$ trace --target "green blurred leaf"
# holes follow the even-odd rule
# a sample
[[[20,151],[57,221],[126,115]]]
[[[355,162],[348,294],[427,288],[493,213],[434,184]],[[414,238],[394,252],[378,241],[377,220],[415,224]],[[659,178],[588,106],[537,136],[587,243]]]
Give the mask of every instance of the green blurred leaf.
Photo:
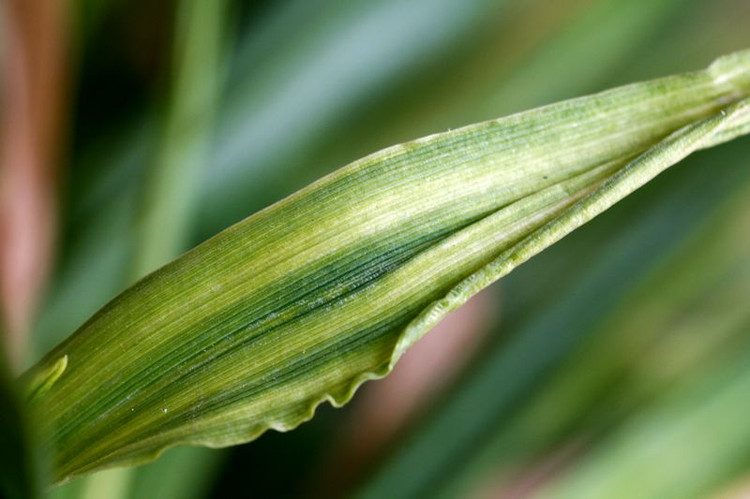
[[[195,447],[181,447],[168,450],[156,461],[146,466],[137,469],[131,485],[129,497],[136,499],[145,497],[172,498],[188,499],[205,497],[220,466],[224,461],[224,454],[211,449]]]
[[[35,466],[34,454],[27,430],[26,414],[22,410],[22,404],[14,382],[12,380],[4,349],[2,318],[0,318],[0,497],[11,499],[26,499],[38,497],[39,493],[39,484],[38,471]]]
[[[465,302],[470,296],[603,211],[693,151],[720,143],[748,130],[750,103],[741,99],[750,93],[750,51],[720,58],[706,70],[633,85],[399,145],[364,158],[225,231],[145,279],[113,301],[32,370],[31,377],[68,355],[68,367],[42,396],[43,434],[56,465],[56,481],[114,464],[133,464],[153,457],[166,447],[188,443],[220,447],[251,440],[267,429],[288,430],[311,417],[315,407],[325,399],[338,406],[346,402],[361,382],[386,375],[403,352],[448,312]]]
[[[543,490],[539,497],[638,497],[647,498],[678,497],[696,497],[707,493],[744,470],[750,458],[750,431],[746,416],[750,410],[750,377],[748,349],[746,345],[731,352],[723,362],[701,376],[699,380],[686,383],[652,408],[643,412],[617,430],[582,463]],[[743,334],[750,328],[750,320],[741,325]]]
[[[589,91],[600,85],[605,78],[611,78],[612,68],[622,63],[625,57],[637,51],[639,44],[662,27],[675,11],[685,7],[686,0],[599,0],[586,7],[556,34],[555,38],[542,46],[539,50],[520,61],[517,68],[480,105],[508,112],[562,99],[581,91]],[[568,72],[566,79],[556,76]],[[550,78],[556,83],[550,85]]]

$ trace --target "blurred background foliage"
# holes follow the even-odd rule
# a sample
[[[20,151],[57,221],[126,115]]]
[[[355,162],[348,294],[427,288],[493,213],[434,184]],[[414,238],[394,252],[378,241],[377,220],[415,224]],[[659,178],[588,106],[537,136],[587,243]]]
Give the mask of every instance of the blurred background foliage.
[[[719,55],[750,46],[748,0],[223,0],[70,0],[62,10],[43,0],[8,0],[1,9],[4,103],[28,98],[36,120],[48,116],[57,139],[45,142],[30,132],[29,144],[41,151],[35,162],[13,162],[13,168],[42,172],[25,197],[44,214],[45,199],[56,200],[39,226],[26,225],[26,231],[51,233],[48,269],[28,300],[28,326],[16,327],[24,345],[11,364],[27,366],[129,284],[213,234],[344,164],[390,144],[622,84],[702,67]],[[177,448],[141,468],[106,471],[57,488],[48,495],[58,498],[340,497],[690,497],[698,495],[741,497],[750,490],[750,139],[745,139],[691,157],[482,294],[408,354],[389,380],[367,384],[343,411],[322,407],[313,421],[288,434],[268,433],[254,443],[226,450]],[[11,83],[20,66],[30,88],[40,79],[55,84],[24,93]],[[58,65],[32,70],[41,53],[57,57]],[[13,109],[8,103],[2,134],[10,136]]]

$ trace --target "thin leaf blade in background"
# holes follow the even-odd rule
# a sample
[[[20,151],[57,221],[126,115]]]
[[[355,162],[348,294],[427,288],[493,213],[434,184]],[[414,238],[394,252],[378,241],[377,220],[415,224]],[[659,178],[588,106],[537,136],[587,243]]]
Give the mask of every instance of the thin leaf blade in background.
[[[613,433],[607,441],[573,471],[550,484],[540,493],[540,497],[597,497],[603,494],[609,497],[660,497],[692,494],[699,496],[735,477],[742,471],[750,453],[746,443],[750,435],[744,416],[749,411],[747,394],[750,390],[750,375],[746,369],[748,358],[747,346],[724,359],[724,365],[714,366],[698,380],[677,389],[675,393],[656,404]],[[668,473],[659,465],[665,462],[675,463]],[[705,438],[704,428],[713,428],[712,432]],[[743,326],[745,333],[750,324],[746,321]]]

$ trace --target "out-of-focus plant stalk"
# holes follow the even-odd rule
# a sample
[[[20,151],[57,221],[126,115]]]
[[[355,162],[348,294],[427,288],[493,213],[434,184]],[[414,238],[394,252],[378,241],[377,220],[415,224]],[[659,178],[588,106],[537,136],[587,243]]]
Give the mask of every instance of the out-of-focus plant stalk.
[[[187,246],[200,179],[207,174],[208,148],[223,70],[224,29],[227,4],[226,0],[182,0],[178,13],[174,58],[174,83],[166,113],[163,140],[156,161],[147,173],[144,197],[132,272],[133,278],[139,278],[180,254]]]

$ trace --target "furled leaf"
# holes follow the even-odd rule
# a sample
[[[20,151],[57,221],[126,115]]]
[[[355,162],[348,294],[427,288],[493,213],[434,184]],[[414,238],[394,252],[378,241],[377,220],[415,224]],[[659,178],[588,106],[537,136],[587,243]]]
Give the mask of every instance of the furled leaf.
[[[720,58],[707,70],[633,85],[432,136],[383,150],[348,166],[230,228],[135,285],[107,305],[28,373],[35,378],[67,355],[67,368],[35,398],[44,442],[53,457],[58,481],[103,467],[141,462],[176,444],[198,444],[219,447],[252,440],[267,429],[288,430],[311,417],[316,406],[326,400],[337,406],[346,402],[361,382],[386,375],[403,352],[446,314],[481,289],[593,217],[693,151],[723,142],[749,130],[750,51]]]

